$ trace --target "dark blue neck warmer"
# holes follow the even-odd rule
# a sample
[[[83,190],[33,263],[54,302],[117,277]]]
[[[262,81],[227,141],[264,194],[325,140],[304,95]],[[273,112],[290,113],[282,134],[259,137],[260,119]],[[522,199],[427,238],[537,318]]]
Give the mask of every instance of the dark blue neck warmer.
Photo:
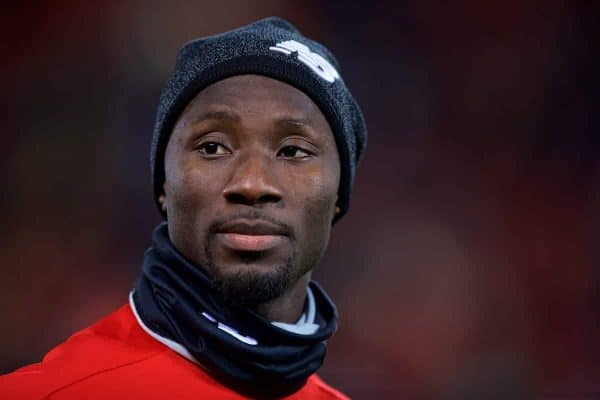
[[[314,281],[309,284],[315,298],[317,315],[315,321],[320,327],[314,334],[300,335],[278,328],[251,310],[234,309],[224,303],[220,296],[211,287],[210,278],[203,268],[196,266],[186,259],[175,249],[168,236],[167,223],[162,223],[154,231],[153,246],[145,252],[142,272],[135,285],[133,299],[138,314],[147,327],[156,333],[181,344],[190,352],[199,364],[224,385],[244,395],[256,398],[277,398],[287,396],[299,390],[310,376],[322,365],[326,351],[326,341],[337,328],[337,315],[335,307],[327,295]],[[256,344],[250,344],[241,340],[219,328],[219,323],[235,329],[240,335],[256,339]]]

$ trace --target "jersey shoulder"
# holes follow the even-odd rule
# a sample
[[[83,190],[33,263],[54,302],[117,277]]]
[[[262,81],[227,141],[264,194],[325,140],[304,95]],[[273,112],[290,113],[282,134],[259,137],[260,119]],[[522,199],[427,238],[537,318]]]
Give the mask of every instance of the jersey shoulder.
[[[129,305],[125,305],[107,317],[75,334],[49,352],[41,362],[32,364],[0,377],[0,399],[26,400],[67,399],[84,398],[88,400],[112,398],[133,398],[158,399],[171,397],[188,400],[203,398],[223,400],[239,400],[245,398],[218,382],[199,366],[189,361],[148,335],[138,324]],[[347,397],[327,384],[314,373],[299,391],[288,397],[288,400],[347,400]]]
[[[308,380],[304,387],[293,395],[288,398],[290,400],[320,399],[325,400],[349,400],[349,398],[340,391],[332,387],[325,382],[317,374],[313,374]]]
[[[74,334],[65,341],[48,352],[41,361],[18,369],[13,372],[0,377],[0,399],[37,399],[50,398],[51,395],[94,376],[140,362],[164,352],[168,349],[145,334],[137,324],[128,305],[124,305],[114,312],[96,323]]]

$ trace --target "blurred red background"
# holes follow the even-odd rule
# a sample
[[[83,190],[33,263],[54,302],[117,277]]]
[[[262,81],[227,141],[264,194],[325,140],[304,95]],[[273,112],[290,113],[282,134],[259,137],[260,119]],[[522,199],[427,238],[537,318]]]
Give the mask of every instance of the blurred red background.
[[[0,68],[4,129],[0,150],[3,222],[0,227],[2,278],[0,285],[0,374],[38,360],[53,346],[125,302],[159,216],[152,200],[149,166],[149,148],[157,100],[181,44],[192,38],[226,30],[272,14],[287,18],[307,35],[325,43],[340,59],[343,76],[364,109],[370,134],[366,155],[359,169],[350,212],[334,229],[330,247],[315,275],[337,303],[341,317],[339,331],[330,342],[322,377],[355,398],[440,398],[590,398],[600,393],[600,280],[598,239],[600,218],[600,138],[591,37],[598,33],[593,7],[582,2],[457,1],[453,2],[373,2],[265,1],[126,1],[115,2],[26,2],[4,8],[0,26],[5,58]]]

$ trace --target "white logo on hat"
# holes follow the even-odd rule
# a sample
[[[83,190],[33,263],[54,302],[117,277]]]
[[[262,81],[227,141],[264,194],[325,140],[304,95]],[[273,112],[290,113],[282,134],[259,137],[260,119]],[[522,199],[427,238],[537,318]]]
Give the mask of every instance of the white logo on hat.
[[[307,46],[294,40],[290,40],[277,43],[276,46],[272,46],[268,49],[290,55],[297,52],[297,59],[306,65],[322,78],[329,82],[333,83],[337,79],[341,77],[332,64],[319,54],[311,51]]]

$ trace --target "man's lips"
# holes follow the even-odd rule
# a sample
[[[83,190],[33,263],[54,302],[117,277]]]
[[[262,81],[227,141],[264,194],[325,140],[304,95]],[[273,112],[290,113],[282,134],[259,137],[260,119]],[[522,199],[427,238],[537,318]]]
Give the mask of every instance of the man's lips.
[[[281,243],[285,238],[283,235],[251,235],[235,233],[219,233],[218,236],[226,247],[240,251],[264,251],[275,247]]]
[[[217,236],[221,241],[223,245],[233,250],[242,251],[263,251],[271,249],[279,245],[285,240],[288,235],[288,231],[282,226],[263,220],[236,219],[225,223],[219,226],[217,230]]]

